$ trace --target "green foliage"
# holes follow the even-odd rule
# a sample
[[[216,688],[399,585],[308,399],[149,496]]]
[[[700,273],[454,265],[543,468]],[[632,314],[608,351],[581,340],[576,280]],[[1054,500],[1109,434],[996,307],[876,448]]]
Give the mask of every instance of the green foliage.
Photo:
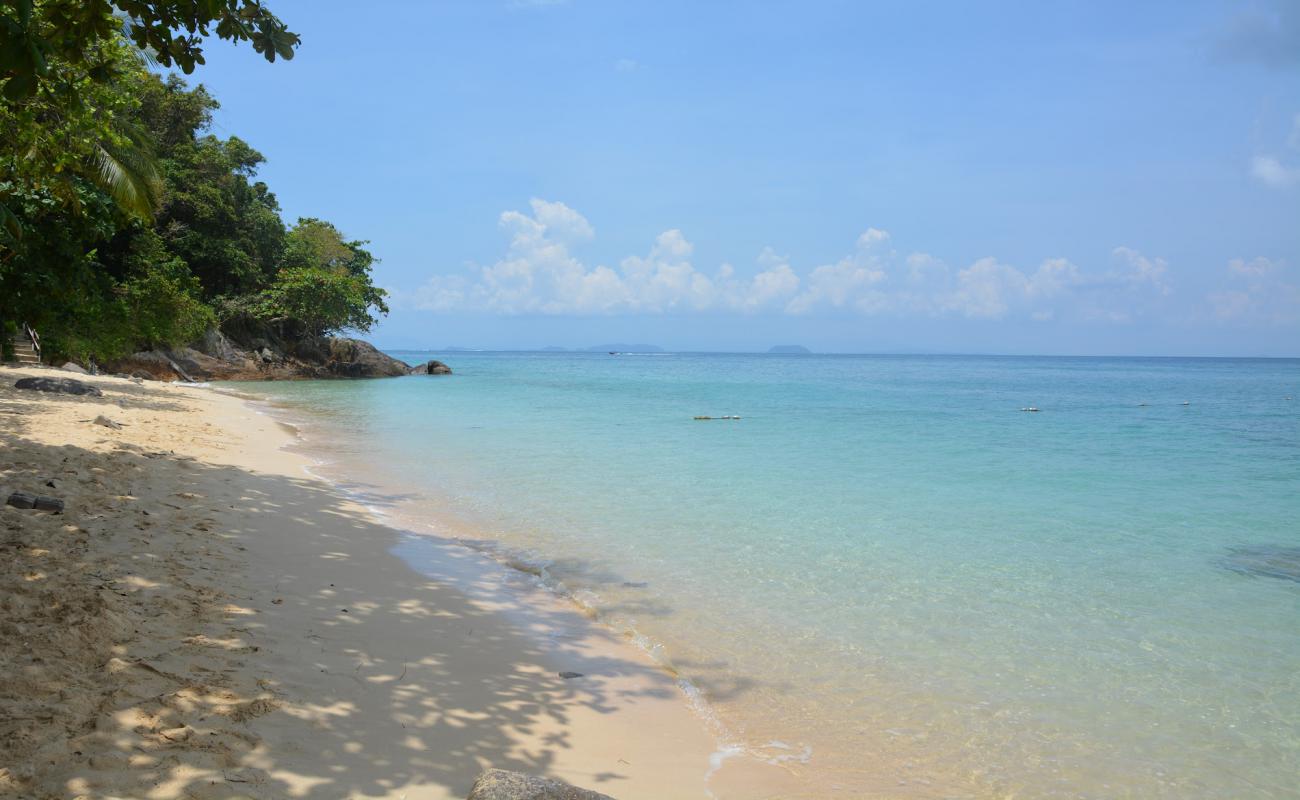
[[[386,291],[371,284],[370,271],[375,260],[372,254],[363,248],[365,241],[349,241],[330,223],[314,218],[301,218],[287,236],[282,267],[272,284],[262,292],[258,301],[251,306],[254,316],[270,322],[299,324],[307,335],[317,336],[344,330],[368,331],[378,320],[372,313],[387,314]]]
[[[206,133],[217,103],[202,86],[190,91],[175,75],[165,81],[153,79],[141,91],[141,117],[160,146],[160,163],[168,189],[156,216],[157,228],[172,251],[182,257],[202,283],[206,299],[255,292],[274,276],[283,252],[285,231],[276,199],[264,183],[253,180],[264,157],[236,136],[223,140]]]
[[[177,66],[187,75],[204,62],[202,40],[210,35],[235,42],[250,42],[256,52],[273,62],[276,58],[291,59],[300,39],[258,0],[0,0],[0,94],[9,101],[24,101],[34,98],[51,75],[53,62],[62,62],[82,71],[94,82],[112,77],[114,66],[98,58],[97,45],[125,34],[139,48],[163,66]]]
[[[104,190],[126,213],[147,219],[157,205],[162,185],[149,135],[138,122],[139,89],[149,78],[136,52],[122,41],[107,40],[95,46],[96,59],[113,66],[111,78],[93,79],[83,70],[61,61],[49,62],[46,79],[31,97],[21,104],[0,103],[0,179],[45,190],[75,210],[79,201],[74,179],[86,180]],[[17,214],[10,206],[8,195],[0,193],[4,227],[15,237],[23,235]]]
[[[274,324],[285,338],[370,328],[386,310],[384,291],[371,282],[374,258],[362,241],[346,239],[332,223],[307,217],[287,231],[274,194],[256,177],[263,156],[238,137],[220,138],[209,132],[216,101],[201,85],[191,89],[178,77],[159,78],[142,70],[130,49],[121,44],[112,55],[124,65],[113,81],[83,82],[75,104],[62,106],[47,84],[24,106],[0,105],[0,205],[14,225],[0,224],[0,322],[28,321],[42,333],[48,358],[106,361],[141,348],[180,346],[193,341],[218,320],[238,317]]]

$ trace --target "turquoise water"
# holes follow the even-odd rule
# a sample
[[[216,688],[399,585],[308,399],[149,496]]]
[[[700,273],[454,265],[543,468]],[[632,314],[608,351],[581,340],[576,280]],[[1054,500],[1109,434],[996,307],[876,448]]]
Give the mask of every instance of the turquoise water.
[[[704,694],[710,724],[733,753],[780,760],[801,777],[808,796],[1183,798],[1300,797],[1300,581],[1286,579],[1300,543],[1300,399],[1300,361],[1286,360],[448,353],[455,376],[259,385],[308,419],[308,442],[336,475],[385,500],[384,508],[414,528],[479,540],[507,560],[543,568],[546,578],[644,646]],[[1240,548],[1264,548],[1282,562],[1272,576],[1252,571]],[[694,415],[742,416],[740,420],[695,421]],[[414,363],[431,354],[394,353]]]

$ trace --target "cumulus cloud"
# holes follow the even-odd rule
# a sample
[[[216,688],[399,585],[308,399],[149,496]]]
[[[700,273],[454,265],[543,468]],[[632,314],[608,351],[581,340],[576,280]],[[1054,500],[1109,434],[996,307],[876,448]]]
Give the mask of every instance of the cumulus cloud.
[[[990,321],[1014,316],[1043,322],[1068,316],[1117,320],[1131,319],[1170,291],[1167,262],[1124,246],[1113,250],[1113,263],[1101,271],[1088,273],[1066,258],[1050,258],[1027,270],[988,256],[956,269],[924,251],[899,254],[888,231],[867,227],[844,257],[803,271],[795,268],[790,258],[769,247],[762,250],[744,274],[729,262],[709,271],[695,264],[695,248],[680,229],[662,231],[643,254],[626,256],[614,266],[585,264],[573,251],[596,238],[595,229],[581,213],[563,203],[533,199],[527,211],[506,211],[498,219],[507,242],[505,253],[494,263],[470,266],[463,274],[435,275],[412,292],[394,291],[395,306],[430,310],[511,314],[594,315],[624,313],[655,314],[703,312],[920,316],[953,316]]]
[[[713,276],[697,270],[692,261],[694,247],[679,229],[660,233],[646,254],[623,258],[617,270],[603,264],[589,268],[572,254],[571,247],[595,237],[595,230],[582,214],[562,203],[533,199],[530,213],[506,211],[498,221],[510,241],[505,256],[490,265],[471,268],[471,276],[435,275],[412,293],[395,292],[396,304],[432,311],[481,311],[508,314],[555,314],[664,313],[721,309],[756,312],[781,303],[798,289],[799,280],[789,265],[767,250],[759,256],[760,271],[748,279],[736,277],[734,268],[724,264]]]
[[[1228,264],[1225,289],[1210,293],[1207,297],[1213,316],[1221,321],[1240,321],[1269,324],[1293,324],[1300,321],[1300,286],[1289,272],[1285,262],[1262,257],[1257,257],[1248,261],[1241,258],[1231,260]]]
[[[872,287],[885,280],[882,249],[886,248],[890,237],[886,231],[870,228],[858,238],[856,252],[834,264],[819,266],[810,273],[806,290],[790,301],[786,309],[793,313],[804,313],[823,306],[838,309],[849,308],[866,312],[877,310],[881,297]]]

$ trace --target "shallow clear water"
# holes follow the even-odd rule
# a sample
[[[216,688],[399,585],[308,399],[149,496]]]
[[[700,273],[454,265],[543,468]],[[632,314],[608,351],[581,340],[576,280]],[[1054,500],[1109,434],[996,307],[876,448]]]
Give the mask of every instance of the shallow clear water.
[[[455,353],[446,356],[456,375],[361,382],[310,382],[255,385],[307,416],[309,445],[333,464],[330,474],[384,496],[386,509],[415,528],[494,541],[503,556],[532,563],[611,624],[628,631],[705,693],[720,736],[758,757],[782,759],[804,778],[808,796],[1189,798],[1300,797],[1300,581],[1286,579],[1300,551],[1266,550],[1276,569],[1266,576],[1240,548],[1300,548],[1300,399],[1300,360]],[[412,363],[430,354],[397,352]],[[700,414],[743,419],[695,421]]]

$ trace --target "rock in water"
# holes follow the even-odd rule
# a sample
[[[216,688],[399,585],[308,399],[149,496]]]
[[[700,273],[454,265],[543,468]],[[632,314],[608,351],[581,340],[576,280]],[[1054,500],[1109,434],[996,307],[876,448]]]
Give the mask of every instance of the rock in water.
[[[481,774],[472,787],[467,800],[614,800],[606,795],[576,787],[561,781],[497,769],[490,769]]]
[[[336,337],[326,339],[329,356],[326,368],[332,374],[341,377],[393,377],[408,374],[409,368],[406,364],[381,352],[367,342],[360,340]]]
[[[1246,575],[1269,577],[1300,582],[1300,547],[1267,545],[1229,548],[1228,554],[1222,561],[1223,568]]]
[[[423,364],[410,368],[410,374],[415,375],[441,375],[452,374],[451,368],[443,362],[436,360],[431,360]]]
[[[100,397],[102,396],[102,392],[99,388],[84,382],[69,378],[28,377],[20,379],[14,384],[15,388],[47,392]]]

